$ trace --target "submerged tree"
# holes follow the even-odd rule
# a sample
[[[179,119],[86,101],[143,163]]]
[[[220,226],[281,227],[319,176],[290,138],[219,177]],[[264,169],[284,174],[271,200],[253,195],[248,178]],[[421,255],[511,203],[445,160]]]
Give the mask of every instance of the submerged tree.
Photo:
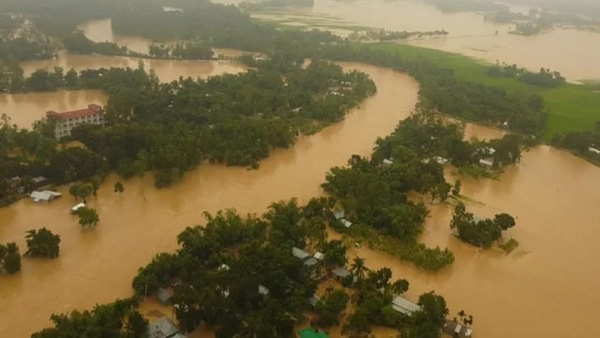
[[[86,207],[82,207],[77,210],[76,213],[79,217],[79,224],[84,227],[87,226],[96,226],[99,221],[99,217],[97,212],[95,209]]]
[[[114,192],[119,194],[120,195],[125,191],[124,186],[122,182],[119,181],[115,183],[114,188]]]
[[[3,269],[7,274],[13,274],[19,271],[21,267],[21,258],[17,244],[13,242],[11,242],[4,245],[0,245],[0,273]]]
[[[27,231],[26,240],[28,248],[24,255],[27,256],[48,258],[52,259],[59,256],[59,244],[61,241],[60,236],[54,234],[49,230],[45,228],[42,228],[38,230],[31,230]]]

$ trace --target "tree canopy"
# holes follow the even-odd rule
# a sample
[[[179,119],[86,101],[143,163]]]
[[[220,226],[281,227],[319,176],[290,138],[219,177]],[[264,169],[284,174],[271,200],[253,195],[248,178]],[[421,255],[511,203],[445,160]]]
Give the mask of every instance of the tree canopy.
[[[54,234],[49,230],[45,228],[42,228],[38,230],[31,230],[27,231],[26,240],[28,249],[24,255],[34,257],[40,257],[53,259],[58,257],[60,252],[59,245],[61,241],[60,236]]]

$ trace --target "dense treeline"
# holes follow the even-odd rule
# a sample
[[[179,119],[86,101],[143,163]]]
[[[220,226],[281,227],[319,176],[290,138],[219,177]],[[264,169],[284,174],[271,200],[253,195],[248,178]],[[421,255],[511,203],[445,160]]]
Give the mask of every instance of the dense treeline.
[[[441,68],[426,59],[405,60],[401,54],[378,50],[373,50],[366,46],[360,47],[349,44],[338,44],[326,46],[322,48],[319,55],[335,60],[357,61],[395,69],[400,71],[407,72],[418,80],[420,84],[420,99],[424,105],[445,114],[476,121],[496,126],[527,134],[540,135],[544,132],[548,115],[544,108],[543,98],[538,95],[515,93],[508,93],[505,89],[468,81],[462,81],[457,79],[452,69]]]
[[[25,162],[10,158],[8,163],[17,162],[0,175],[7,186],[9,178],[25,173],[45,176],[60,184],[90,178],[109,168],[127,178],[151,170],[157,171],[156,186],[162,187],[180,179],[186,171],[206,160],[234,165],[257,165],[258,161],[267,157],[271,148],[286,148],[294,143],[298,132],[311,133],[329,124],[343,120],[346,111],[376,92],[375,84],[366,74],[353,71],[345,74],[341,67],[317,60],[304,70],[300,66],[301,62],[276,54],[258,70],[238,75],[226,75],[205,80],[180,79],[171,83],[160,83],[155,75],[142,69],[115,69],[84,70],[78,74],[72,70],[63,75],[64,71],[57,67],[54,71],[38,70],[26,79],[13,75],[4,84],[9,91],[39,91],[71,88],[102,89],[110,95],[106,110],[109,123],[106,127],[83,125],[73,129],[73,137],[83,143],[88,149],[52,150],[55,143],[34,131],[17,130],[6,122],[2,130],[8,142],[4,153],[7,159],[10,151],[18,148],[21,142],[30,142],[24,150]],[[53,128],[52,119],[38,124],[37,130],[52,138]],[[36,155],[33,160],[25,155]]]
[[[207,216],[206,227],[188,228],[178,236],[179,250],[173,254],[162,253],[156,256],[151,263],[141,269],[133,281],[133,287],[138,295],[152,294],[161,287],[173,290],[171,301],[175,306],[175,315],[181,329],[189,332],[203,324],[215,329],[217,337],[292,337],[298,320],[304,320],[303,312],[310,309],[309,299],[315,294],[322,299],[314,307],[318,315],[317,324],[325,327],[335,324],[351,301],[355,309],[344,327],[344,332],[357,334],[369,332],[372,325],[384,325],[398,329],[419,330],[432,326],[432,337],[438,337],[447,311],[444,299],[431,293],[421,296],[422,309],[416,317],[429,319],[419,322],[392,310],[392,298],[407,291],[409,284],[405,279],[391,283],[392,271],[386,268],[370,272],[358,258],[352,266],[352,274],[337,283],[329,281],[331,288],[324,294],[317,291],[317,285],[329,279],[332,268],[345,266],[347,262],[346,249],[339,241],[328,241],[325,226],[335,201],[327,198],[312,199],[306,206],[300,206],[294,201],[274,203],[262,217],[250,216],[243,217],[231,210]],[[323,261],[296,257],[292,253],[294,247],[313,253],[319,251],[325,255]],[[430,302],[437,304],[440,312],[433,311]],[[354,296],[350,299],[350,289],[354,289]]]
[[[488,248],[502,237],[502,232],[514,227],[516,223],[513,217],[505,213],[495,215],[494,219],[477,219],[473,214],[466,211],[466,207],[463,203],[459,203],[456,207],[449,227],[454,231],[455,235],[462,240],[478,247]]]
[[[600,122],[597,122],[594,129],[592,131],[572,132],[556,135],[552,138],[551,143],[556,146],[568,149],[579,155],[592,160],[596,162],[600,162]]]
[[[549,69],[541,68],[538,73],[531,72],[514,64],[512,65],[502,64],[504,65],[493,65],[488,68],[488,75],[495,77],[518,78],[519,81],[533,85],[542,87],[553,88],[565,83],[566,79],[562,76],[560,72],[552,71]]]
[[[50,317],[55,327],[43,329],[42,331],[32,334],[31,338],[57,338],[61,337],[68,338],[82,337],[95,338],[103,338],[107,337],[116,338],[142,338],[147,337],[147,332],[148,322],[136,309],[139,302],[133,298],[128,299],[119,299],[112,303],[104,305],[97,305],[90,311],[86,310],[81,312],[76,310],[69,314],[55,314]]]
[[[450,34],[444,30],[429,31],[423,32],[418,31],[414,32],[402,31],[388,31],[383,29],[381,30],[370,30],[362,32],[354,32],[349,35],[348,38],[351,41],[363,42],[364,41],[383,41],[404,40],[415,37],[419,38],[426,37],[434,37],[445,36]]]

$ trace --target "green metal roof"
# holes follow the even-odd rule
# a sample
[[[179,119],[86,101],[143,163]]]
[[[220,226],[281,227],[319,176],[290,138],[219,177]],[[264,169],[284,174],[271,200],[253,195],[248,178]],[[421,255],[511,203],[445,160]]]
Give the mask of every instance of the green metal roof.
[[[324,332],[317,332],[312,328],[306,328],[304,329],[299,331],[298,333],[301,338],[329,338],[329,336]]]

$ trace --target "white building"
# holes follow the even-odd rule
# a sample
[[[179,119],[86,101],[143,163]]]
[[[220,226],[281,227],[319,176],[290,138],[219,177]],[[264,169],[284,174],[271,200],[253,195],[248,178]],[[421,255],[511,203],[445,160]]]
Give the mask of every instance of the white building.
[[[46,190],[42,191],[33,191],[30,195],[34,202],[40,202],[47,203],[57,198],[62,196],[62,194],[57,192]]]
[[[104,112],[101,106],[94,104],[90,104],[87,108],[79,110],[60,113],[53,111],[46,112],[47,117],[56,119],[55,134],[55,139],[59,141],[62,137],[71,136],[71,130],[75,127],[82,124],[105,125]]]

